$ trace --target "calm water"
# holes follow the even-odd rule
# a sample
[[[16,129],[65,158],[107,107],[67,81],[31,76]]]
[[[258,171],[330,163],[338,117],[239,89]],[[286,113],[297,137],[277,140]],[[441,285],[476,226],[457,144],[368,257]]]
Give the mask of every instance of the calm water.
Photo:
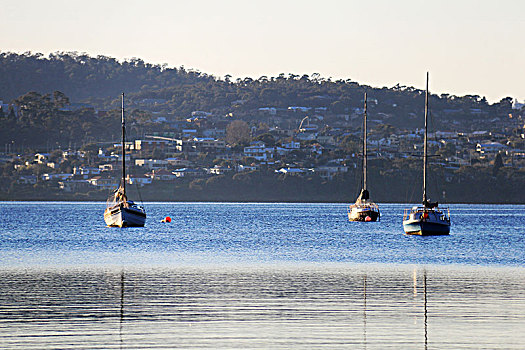
[[[101,203],[0,203],[0,348],[48,349],[81,348],[214,348],[301,349],[322,348],[395,349],[490,348],[525,349],[525,206],[507,205],[452,205],[452,235],[445,237],[416,237],[403,235],[401,222],[404,205],[381,205],[382,219],[380,223],[349,223],[344,204],[147,203],[148,219],[146,228],[117,229],[105,227],[102,216],[105,205]],[[168,214],[173,219],[171,224],[159,223]]]

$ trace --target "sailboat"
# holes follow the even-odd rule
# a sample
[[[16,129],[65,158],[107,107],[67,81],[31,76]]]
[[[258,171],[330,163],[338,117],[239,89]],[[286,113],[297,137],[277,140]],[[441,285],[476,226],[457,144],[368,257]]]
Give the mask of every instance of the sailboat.
[[[380,217],[380,212],[378,206],[374,202],[370,201],[369,191],[367,189],[367,94],[365,91],[364,100],[364,104],[363,145],[363,186],[361,192],[356,201],[356,202],[348,207],[348,217],[349,221],[377,221]]]
[[[104,214],[104,220],[108,226],[121,227],[143,227],[145,223],[146,217],[145,209],[127,198],[126,189],[125,138],[125,120],[124,97],[124,93],[122,93],[122,106],[121,110],[122,116],[122,175],[119,187],[114,192],[108,199],[106,208]]]
[[[429,85],[429,76],[427,71],[425,102],[425,118],[424,143],[423,166],[423,198],[422,205],[412,207],[411,209],[405,209],[403,219],[403,227],[406,234],[427,236],[428,235],[449,235],[451,223],[450,220],[450,212],[448,208],[438,208],[438,202],[433,203],[428,199],[426,186],[427,182],[427,169],[428,165],[427,144],[427,138],[429,101],[428,83]]]

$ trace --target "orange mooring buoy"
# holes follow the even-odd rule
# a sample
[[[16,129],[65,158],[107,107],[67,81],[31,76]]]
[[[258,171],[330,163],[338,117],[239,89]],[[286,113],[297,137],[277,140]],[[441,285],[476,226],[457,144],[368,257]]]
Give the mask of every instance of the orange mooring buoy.
[[[171,217],[168,216],[166,217],[162,220],[161,221],[161,222],[166,223],[170,223],[171,221]]]

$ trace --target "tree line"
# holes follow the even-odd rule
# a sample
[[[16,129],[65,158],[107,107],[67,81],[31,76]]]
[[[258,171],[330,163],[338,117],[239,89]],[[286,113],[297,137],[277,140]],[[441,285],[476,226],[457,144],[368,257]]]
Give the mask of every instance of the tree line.
[[[118,97],[122,91],[128,93],[131,103],[138,103],[145,99],[163,100],[154,106],[155,111],[184,116],[196,110],[236,112],[240,115],[251,113],[257,108],[267,106],[282,108],[293,106],[326,107],[329,113],[338,114],[349,113],[352,108],[362,107],[364,90],[368,90],[370,98],[380,102],[368,104],[371,115],[389,114],[395,117],[390,123],[394,125],[413,123],[408,119],[413,115],[420,116],[424,99],[424,91],[398,84],[392,87],[372,87],[347,79],[322,78],[318,73],[299,75],[282,73],[275,77],[243,78],[232,80],[231,76],[217,77],[183,67],[170,67],[166,64],[154,65],[137,58],[122,61],[102,55],[94,57],[84,53],[72,52],[57,52],[45,56],[39,53],[23,53],[1,52],[0,57],[0,99],[7,103],[32,90],[45,95],[59,90],[76,102],[87,102],[99,109],[109,109],[118,105]],[[512,98],[508,97],[490,105],[485,98],[477,95],[456,96],[448,94],[432,94],[430,102],[433,115],[443,118],[465,119],[474,118],[470,112],[472,108],[493,115],[504,115],[510,111]]]

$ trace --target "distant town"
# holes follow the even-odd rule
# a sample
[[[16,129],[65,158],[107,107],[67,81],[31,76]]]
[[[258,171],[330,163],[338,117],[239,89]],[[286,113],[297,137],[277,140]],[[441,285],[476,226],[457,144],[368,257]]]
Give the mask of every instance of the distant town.
[[[251,97],[217,101],[214,108],[183,111],[169,109],[172,100],[138,93],[130,93],[126,103],[127,126],[126,159],[129,165],[126,182],[139,190],[144,200],[251,200],[353,201],[361,181],[363,106],[362,91],[369,90],[368,146],[371,196],[377,200],[400,201],[418,201],[423,137],[422,124],[424,106],[421,91],[400,86],[389,89],[389,93],[416,96],[410,110],[398,105],[394,97],[374,92],[382,89],[359,86],[347,104],[339,96],[327,94],[310,95],[307,103],[285,106],[277,93],[264,90],[277,79],[272,78],[258,87],[260,95],[271,94],[271,99],[261,95],[259,104]],[[100,200],[118,186],[121,171],[120,114],[117,94],[105,102],[71,102],[65,94],[55,90],[53,96],[30,92],[9,101],[0,101],[0,121],[2,125],[0,157],[1,174],[0,199]],[[431,99],[430,165],[435,178],[431,184],[435,199],[456,202],[518,202],[523,200],[525,177],[525,104],[508,98],[492,106],[478,96],[458,97],[442,95]],[[354,82],[313,82],[310,76],[307,81],[317,85],[339,83],[356,87]],[[287,84],[300,84],[303,77],[286,77]],[[228,86],[255,83],[217,81]],[[473,102],[458,107],[459,99]],[[471,105],[482,105],[486,108],[475,108]]]

